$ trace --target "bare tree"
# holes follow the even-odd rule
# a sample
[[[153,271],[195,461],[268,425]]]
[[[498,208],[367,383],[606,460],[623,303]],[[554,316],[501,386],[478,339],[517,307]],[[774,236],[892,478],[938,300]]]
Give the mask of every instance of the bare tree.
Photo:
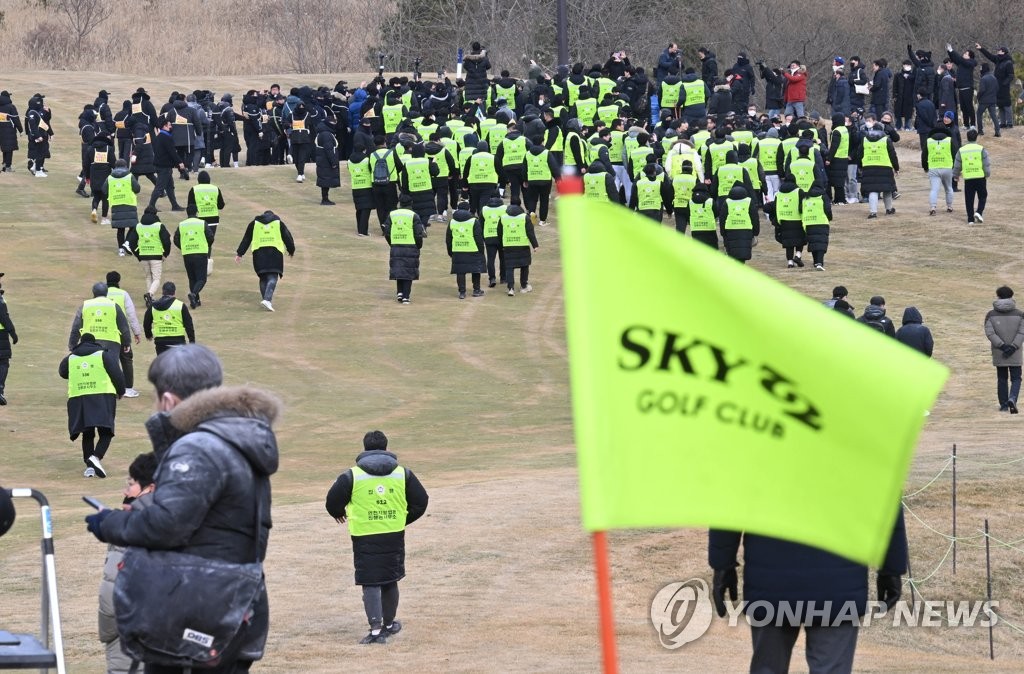
[[[77,55],[82,56],[83,44],[94,31],[109,19],[113,12],[113,3],[106,0],[57,0],[52,3],[73,33],[75,40],[75,50]]]

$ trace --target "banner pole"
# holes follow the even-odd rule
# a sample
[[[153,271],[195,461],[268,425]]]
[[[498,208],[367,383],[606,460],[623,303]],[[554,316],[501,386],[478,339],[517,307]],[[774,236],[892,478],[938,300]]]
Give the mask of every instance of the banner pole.
[[[614,618],[612,602],[610,572],[607,549],[606,532],[602,531],[594,531],[593,536],[594,556],[598,590],[600,635],[602,648],[603,670],[604,674],[618,674]]]

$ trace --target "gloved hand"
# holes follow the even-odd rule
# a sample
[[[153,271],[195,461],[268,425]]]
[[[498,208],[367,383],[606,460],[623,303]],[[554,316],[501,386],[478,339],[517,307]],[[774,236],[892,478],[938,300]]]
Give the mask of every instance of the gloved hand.
[[[730,600],[735,602],[737,599],[738,583],[738,578],[736,567],[726,568],[728,569],[715,570],[713,578],[712,595],[716,611],[719,617],[725,617],[727,613],[725,603],[725,594],[727,589],[729,592]]]
[[[95,536],[101,542],[107,542],[103,537],[101,530],[102,523],[105,518],[110,515],[113,511],[109,509],[105,509],[84,517],[87,524],[87,530]]]
[[[1005,343],[998,348],[1002,351],[1004,358],[1009,358],[1012,354],[1016,352],[1017,348],[1009,343]]]
[[[902,586],[901,577],[898,575],[879,572],[876,583],[878,595],[878,600],[886,604],[887,610],[891,610],[900,598],[902,593]]]

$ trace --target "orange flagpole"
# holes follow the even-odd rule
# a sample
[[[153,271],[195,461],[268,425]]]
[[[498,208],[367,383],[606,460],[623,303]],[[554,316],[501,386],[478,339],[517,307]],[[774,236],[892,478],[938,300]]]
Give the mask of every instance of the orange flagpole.
[[[592,534],[597,581],[599,608],[599,621],[604,674],[617,674],[618,669],[614,617],[612,604],[611,583],[606,537],[606,531],[596,531]]]

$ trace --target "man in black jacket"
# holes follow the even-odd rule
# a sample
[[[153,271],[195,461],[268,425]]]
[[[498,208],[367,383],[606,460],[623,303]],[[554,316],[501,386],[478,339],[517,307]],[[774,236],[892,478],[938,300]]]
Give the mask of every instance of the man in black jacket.
[[[863,315],[857,319],[860,322],[868,325],[891,337],[896,338],[896,330],[892,320],[885,315],[885,301],[884,297],[878,296],[873,296],[870,300],[869,304],[865,309]]]
[[[185,172],[185,166],[180,157],[172,135],[172,121],[165,117],[160,117],[160,129],[156,134],[153,142],[154,160],[154,165],[157,170],[157,181],[150,199],[149,208],[155,209],[157,200],[166,194],[172,204],[172,211],[184,211],[177,201],[174,190],[173,170],[177,167],[180,171]]]
[[[0,406],[6,405],[7,401],[4,395],[6,378],[7,378],[12,351],[11,346],[19,341],[14,324],[10,317],[6,304],[3,298],[4,292],[0,284]],[[0,271],[0,278],[5,275]]]
[[[364,607],[371,631],[360,640],[360,644],[383,644],[402,629],[402,623],[395,619],[399,600],[398,583],[405,575],[405,528],[423,515],[428,505],[428,494],[411,470],[400,465],[395,454],[387,451],[388,440],[383,432],[376,430],[366,434],[363,439],[364,451],[357,456],[355,466],[340,474],[326,496],[326,511],[341,524],[348,520],[353,549],[355,583],[362,586]]]
[[[715,79],[718,77],[718,64],[714,52],[709,51],[707,47],[700,47],[697,52],[701,63],[701,78],[709,88],[713,87]]]
[[[997,104],[1000,109],[1002,118],[1000,128],[1013,128],[1013,110],[1010,89],[1015,79],[1014,65],[1008,47],[1001,46],[994,55],[979,44],[975,44],[976,48],[989,60],[994,64],[994,74],[998,84],[997,95]]]
[[[195,335],[193,321],[188,307],[175,297],[176,285],[168,280],[162,287],[163,295],[148,306],[144,316],[143,327],[147,341],[154,341],[157,356],[172,348],[195,342]]]
[[[102,510],[86,518],[88,530],[103,542],[152,550],[174,550],[199,557],[241,564],[264,560],[271,526],[271,501],[270,476],[277,471],[279,456],[272,425],[282,411],[279,399],[267,392],[245,386],[223,387],[221,362],[207,347],[193,344],[168,350],[153,361],[147,377],[156,389],[158,411],[145,424],[160,464],[154,479],[160,486],[150,507],[137,510]],[[203,672],[230,674],[249,671],[252,662],[262,658],[269,627],[269,603],[263,582],[248,619],[226,650],[219,666]],[[146,663],[147,674],[178,674],[190,670]]]
[[[979,86],[977,94],[978,104],[977,124],[979,135],[984,135],[984,116],[987,111],[992,122],[996,137],[1001,136],[997,101],[998,81],[991,71],[988,63],[981,64]]]
[[[974,69],[979,66],[973,50],[965,49],[960,55],[955,52],[952,45],[947,43],[946,47],[948,59],[957,67],[954,75],[960,109],[962,114],[962,122],[964,127],[972,127],[976,125],[974,102]]]

